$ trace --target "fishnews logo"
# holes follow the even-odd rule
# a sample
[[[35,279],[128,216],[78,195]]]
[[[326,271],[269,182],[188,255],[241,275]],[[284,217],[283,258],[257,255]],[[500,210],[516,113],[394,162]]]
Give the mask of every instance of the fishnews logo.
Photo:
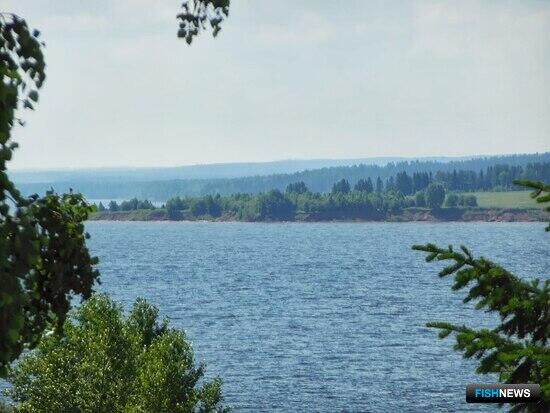
[[[536,402],[540,401],[541,395],[540,385],[536,384],[470,384],[466,386],[466,401],[469,403],[506,403],[529,402]]]

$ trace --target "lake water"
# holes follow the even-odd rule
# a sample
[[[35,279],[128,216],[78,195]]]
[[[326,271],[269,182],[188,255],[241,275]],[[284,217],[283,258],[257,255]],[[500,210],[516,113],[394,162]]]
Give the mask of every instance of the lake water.
[[[99,256],[103,282],[99,290],[108,292],[128,308],[137,296],[145,297],[158,306],[174,325],[185,330],[194,347],[197,359],[206,363],[208,377],[218,375],[223,378],[225,401],[236,412],[367,412],[496,411],[494,406],[465,404],[465,385],[471,382],[493,382],[493,378],[474,375],[475,363],[452,351],[453,339],[439,340],[435,331],[424,326],[427,321],[446,320],[474,326],[491,326],[494,320],[462,303],[464,292],[450,291],[451,279],[438,279],[439,264],[426,264],[424,254],[410,250],[412,244],[432,241],[442,245],[466,243],[476,255],[482,254],[520,275],[546,277],[548,272],[550,239],[542,223],[374,223],[342,224],[338,223],[280,224],[243,223],[89,222],[87,227],[92,236],[89,247]]]
[[[432,241],[442,245],[466,243],[477,254],[482,254],[522,276],[547,276],[549,261],[550,236],[544,233],[544,224],[512,223],[395,224],[385,223],[348,224],[174,223],[90,222],[91,248],[100,258],[103,283],[100,288],[128,307],[138,295],[146,297],[171,319],[172,324],[186,331],[195,348],[197,359],[206,362],[208,374],[223,377],[226,403],[238,412],[311,411],[473,411],[464,401],[465,385],[470,382],[492,382],[490,377],[475,377],[474,364],[451,350],[453,340],[438,340],[436,332],[423,326],[430,320],[448,320],[475,326],[490,325],[493,320],[461,302],[464,294],[450,291],[451,279],[437,278],[438,264],[425,264],[423,254],[410,250],[412,244]]]

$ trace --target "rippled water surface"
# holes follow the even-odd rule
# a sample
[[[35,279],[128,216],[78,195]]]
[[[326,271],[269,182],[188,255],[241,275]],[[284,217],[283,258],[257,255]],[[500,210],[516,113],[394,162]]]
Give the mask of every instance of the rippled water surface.
[[[544,277],[548,274],[550,235],[544,233],[544,224],[482,223],[430,224],[422,223],[392,224],[386,223],[344,224],[157,223],[89,222],[90,247],[99,258],[103,284],[98,289],[108,292],[127,307],[139,296],[144,296],[159,307],[175,326],[185,329],[195,348],[197,359],[206,362],[209,376],[220,375],[224,381],[225,402],[237,412],[309,411],[314,412],[360,412],[495,411],[493,407],[468,406],[464,401],[465,385],[470,382],[492,382],[490,377],[475,377],[473,363],[452,352],[452,339],[439,341],[435,331],[424,327],[429,320],[448,320],[475,326],[493,324],[493,319],[460,302],[465,293],[450,292],[451,280],[437,278],[438,264],[426,264],[422,253],[410,251],[411,244],[433,241],[442,245],[466,243],[477,254],[483,254],[521,275]]]

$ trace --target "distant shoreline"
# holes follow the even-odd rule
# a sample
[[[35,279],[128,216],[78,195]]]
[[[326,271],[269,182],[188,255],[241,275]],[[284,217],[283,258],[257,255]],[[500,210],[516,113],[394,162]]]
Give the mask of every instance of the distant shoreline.
[[[405,208],[401,214],[389,214],[378,219],[335,217],[321,217],[304,214],[297,214],[293,220],[241,220],[234,216],[226,215],[216,218],[205,216],[194,218],[185,217],[177,220],[169,219],[165,209],[121,211],[114,212],[108,211],[96,212],[90,217],[90,221],[126,221],[149,222],[268,222],[298,222],[311,223],[319,222],[336,223],[389,222],[397,223],[404,222],[544,222],[550,219],[550,215],[540,209],[512,208],[514,209],[482,208],[444,208],[437,210],[431,210],[423,208]]]

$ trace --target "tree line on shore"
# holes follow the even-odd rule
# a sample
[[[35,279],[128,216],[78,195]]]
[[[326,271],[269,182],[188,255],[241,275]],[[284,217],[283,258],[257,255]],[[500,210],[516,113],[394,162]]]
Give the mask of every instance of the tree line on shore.
[[[353,187],[347,179],[343,178],[334,183],[330,192],[326,193],[311,191],[304,181],[290,183],[284,192],[276,188],[256,194],[240,193],[223,196],[219,194],[191,197],[172,197],[161,208],[167,210],[169,219],[182,219],[184,210],[189,217],[209,216],[215,218],[228,214],[242,220],[269,219],[291,219],[295,213],[305,213],[321,218],[380,218],[380,214],[399,213],[403,208],[416,207],[438,208],[444,205],[448,207],[477,207],[477,200],[475,196],[466,192],[476,190],[490,190],[497,191],[511,188],[514,180],[519,176],[540,177],[550,176],[550,163],[532,163],[525,167],[512,165],[500,165],[490,166],[478,173],[466,170],[440,171],[434,174],[430,172],[415,172],[410,175],[404,170],[384,181],[379,176],[374,180],[369,177],[357,179]],[[106,206],[99,202],[98,210],[110,212],[157,209],[149,199],[141,200],[135,198],[119,203],[112,201]],[[434,188],[447,194],[442,196],[439,205],[432,196]]]
[[[332,190],[328,193],[311,192],[304,182],[297,182],[289,184],[284,192],[274,189],[260,194],[208,195],[200,197],[175,197],[170,199],[160,209],[165,209],[167,218],[173,220],[204,218],[219,218],[223,216],[244,221],[282,220],[294,220],[301,216],[316,220],[345,219],[383,219],[390,215],[400,214],[406,208],[414,207],[436,209],[443,207],[477,207],[477,198],[471,194],[447,194],[443,184],[434,182],[429,183],[424,189],[409,195],[394,189],[383,191],[378,183],[373,184],[371,178],[360,180],[352,187],[347,180],[342,179],[333,184]],[[98,207],[99,212],[114,212],[156,208],[149,200],[142,201],[135,198],[119,204],[115,201],[111,201],[107,209],[101,202]]]

